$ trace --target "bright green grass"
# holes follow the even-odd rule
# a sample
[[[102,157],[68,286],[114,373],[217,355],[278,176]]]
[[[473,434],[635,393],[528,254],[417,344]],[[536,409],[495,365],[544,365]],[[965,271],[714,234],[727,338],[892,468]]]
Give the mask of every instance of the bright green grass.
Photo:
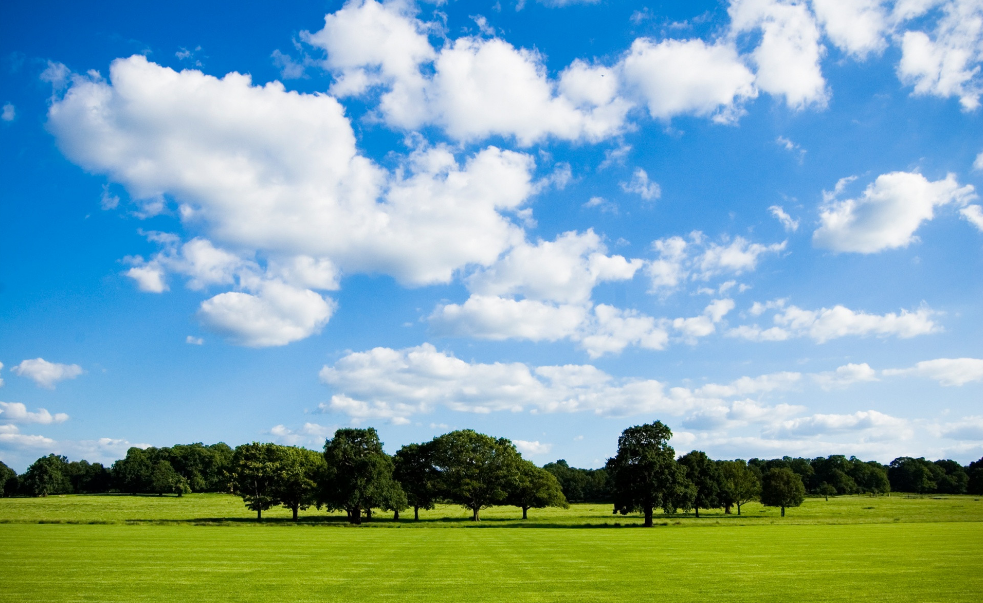
[[[564,602],[711,601],[785,602],[790,601],[979,601],[983,592],[983,524],[973,522],[828,525],[721,526],[711,529],[406,529],[327,528],[319,525],[284,526],[106,525],[0,524],[0,601],[273,601],[429,602],[452,601]]]
[[[237,523],[254,521],[255,514],[247,510],[239,497],[219,494],[197,494],[179,497],[97,495],[93,496],[53,496],[45,498],[0,498],[0,523],[176,523]],[[674,525],[757,525],[771,523],[786,524],[901,523],[966,521],[983,523],[983,501],[980,497],[962,496],[910,498],[902,495],[887,497],[847,496],[829,499],[808,498],[801,507],[788,509],[786,519],[779,518],[779,510],[753,503],[744,506],[742,516],[724,514],[721,510],[703,511],[699,520],[692,513],[673,516],[656,515],[656,522]],[[638,525],[643,521],[640,515],[612,515],[610,505],[582,504],[566,509],[533,509],[527,522],[521,520],[521,511],[514,507],[499,507],[483,510],[481,526],[523,526],[536,527],[582,525]],[[412,510],[403,513],[402,527],[473,527],[469,511],[453,505],[443,505],[432,511],[421,511],[421,523],[412,522]],[[310,509],[301,513],[301,521],[319,523],[344,524],[343,514]],[[266,523],[289,522],[290,512],[282,507],[263,512]],[[370,526],[393,526],[389,515],[383,515],[373,521]]]

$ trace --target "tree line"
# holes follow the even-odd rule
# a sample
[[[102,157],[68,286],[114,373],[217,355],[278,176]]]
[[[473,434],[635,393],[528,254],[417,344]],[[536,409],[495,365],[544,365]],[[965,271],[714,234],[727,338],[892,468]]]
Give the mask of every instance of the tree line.
[[[800,505],[805,495],[884,494],[892,491],[925,494],[983,494],[983,458],[965,467],[952,460],[929,461],[923,458],[899,457],[887,465],[840,455],[811,458],[713,460],[697,449],[678,457],[669,443],[672,431],[658,421],[625,429],[618,441],[617,453],[601,469],[578,469],[561,460],[539,467],[523,458],[510,441],[464,429],[444,434],[428,442],[403,446],[393,456],[386,453],[375,429],[339,428],[320,451],[259,441],[232,448],[223,443],[206,445],[200,443],[158,448],[132,448],[110,467],[51,454],[38,459],[20,476],[0,462],[0,492],[1,496],[114,492],[135,494],[180,495],[191,492],[227,492],[237,494],[261,520],[263,511],[279,505],[292,510],[293,518],[310,507],[344,512],[353,524],[372,517],[373,510],[388,512],[395,518],[411,507],[417,520],[421,509],[432,509],[438,503],[458,504],[471,511],[473,520],[479,521],[481,510],[498,504],[519,507],[525,519],[530,509],[584,502],[613,504],[614,513],[642,513],[648,526],[656,508],[668,514],[722,508],[729,513],[754,499],[782,509]]]

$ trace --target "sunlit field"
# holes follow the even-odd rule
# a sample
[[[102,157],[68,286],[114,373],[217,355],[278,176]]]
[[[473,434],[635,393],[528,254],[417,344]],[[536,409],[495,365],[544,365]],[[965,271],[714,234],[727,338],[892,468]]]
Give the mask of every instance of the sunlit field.
[[[690,601],[978,601],[983,588],[983,501],[973,497],[907,498],[901,496],[810,499],[781,519],[775,509],[746,504],[741,517],[701,511],[701,518],[658,516],[654,529],[632,528],[642,522],[639,516],[612,516],[606,505],[575,505],[567,510],[532,510],[526,522],[517,509],[504,507],[485,510],[480,525],[467,521],[467,511],[448,506],[422,513],[420,523],[413,522],[411,510],[398,524],[380,516],[362,527],[348,527],[340,516],[309,510],[295,526],[285,510],[273,511],[259,526],[237,498],[221,495],[194,495],[183,497],[77,496],[0,500],[0,601],[139,601],[143,600],[234,601]]]

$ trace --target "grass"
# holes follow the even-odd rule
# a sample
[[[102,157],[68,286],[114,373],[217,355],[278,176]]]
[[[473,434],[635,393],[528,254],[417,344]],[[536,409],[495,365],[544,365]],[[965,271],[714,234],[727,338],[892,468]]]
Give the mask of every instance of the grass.
[[[514,601],[518,602],[671,601],[979,601],[983,586],[983,502],[973,497],[915,498],[862,498],[810,499],[780,520],[776,510],[748,504],[742,517],[703,512],[700,517],[659,518],[655,529],[612,529],[615,522],[625,526],[640,524],[640,516],[612,516],[606,505],[576,505],[568,510],[533,510],[525,523],[516,508],[496,508],[485,511],[479,529],[407,529],[475,527],[460,508],[445,507],[426,513],[422,522],[378,520],[359,529],[312,510],[298,526],[288,520],[286,510],[271,511],[269,520],[258,526],[237,498],[219,495],[177,497],[75,496],[0,500],[0,601],[420,601]],[[553,529],[589,525],[599,529]]]

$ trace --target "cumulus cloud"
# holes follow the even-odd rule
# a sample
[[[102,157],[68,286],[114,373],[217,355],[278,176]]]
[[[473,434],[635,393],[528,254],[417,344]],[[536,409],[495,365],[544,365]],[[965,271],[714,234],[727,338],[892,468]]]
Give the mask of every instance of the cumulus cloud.
[[[983,206],[973,204],[961,208],[960,213],[963,218],[974,226],[983,233]]]
[[[943,424],[939,426],[939,434],[944,437],[956,440],[973,441],[977,443],[983,439],[983,417],[979,416],[963,417],[960,421]]]
[[[881,175],[867,187],[859,198],[840,200],[836,198],[843,187],[841,179],[835,192],[824,194],[825,202],[820,212],[821,226],[813,233],[813,243],[817,246],[840,252],[872,253],[906,246],[917,239],[915,232],[923,222],[933,220],[935,208],[951,203],[963,205],[975,197],[972,185],[960,186],[953,173],[941,180],[931,182],[919,173],[893,172]]]
[[[296,429],[290,429],[283,425],[277,425],[270,429],[268,433],[274,437],[276,441],[282,444],[294,446],[306,444],[313,444],[322,443],[325,439],[333,436],[336,428],[330,427],[326,427],[315,423],[305,422],[304,425]]]
[[[386,420],[406,423],[412,415],[429,413],[440,407],[461,412],[485,413],[526,411],[536,413],[569,412],[590,412],[600,415],[631,416],[658,413],[676,416],[723,405],[726,398],[776,390],[796,381],[799,377],[782,374],[743,378],[723,387],[709,384],[698,390],[681,387],[670,388],[656,380],[618,379],[591,365],[531,366],[521,363],[468,363],[426,344],[400,350],[381,348],[347,354],[332,366],[324,366],[320,372],[320,379],[337,393],[321,407],[323,411],[345,414],[357,421]],[[735,421],[757,421],[768,412],[755,402],[744,401],[730,407]],[[787,414],[798,412],[797,408],[782,406],[776,412]]]
[[[850,363],[839,367],[835,371],[823,372],[812,375],[813,379],[825,390],[845,387],[860,382],[877,381],[876,375],[876,371],[866,363],[857,364]]]
[[[887,45],[885,35],[889,28],[888,14],[880,0],[811,0],[812,7],[819,23],[823,28],[830,41],[839,48],[858,59],[863,60],[870,55],[882,52]]]
[[[942,358],[919,362],[912,367],[905,369],[887,369],[882,372],[886,376],[917,376],[937,380],[942,386],[961,386],[967,383],[983,380],[983,359],[967,358]]]
[[[637,194],[647,201],[658,199],[661,195],[661,189],[658,183],[650,181],[646,172],[641,168],[636,168],[630,181],[621,183],[621,187],[625,192]]]
[[[743,325],[730,330],[727,335],[755,341],[781,341],[794,337],[809,337],[819,343],[847,336],[869,336],[909,338],[938,331],[942,328],[931,319],[935,312],[926,307],[913,311],[903,310],[899,313],[889,313],[881,315],[858,312],[841,305],[817,310],[805,310],[793,305],[785,308],[783,303],[773,317],[775,326],[763,329],[757,325]]]
[[[0,114],[0,120],[7,122],[12,122],[16,117],[16,111],[15,107],[12,103],[8,102],[3,105],[1,113]]]
[[[552,444],[548,443],[542,443],[538,441],[529,441],[516,439],[512,441],[520,452],[527,455],[539,455],[548,454],[552,448]]]
[[[626,86],[647,108],[650,115],[657,119],[669,119],[675,116],[687,114],[712,117],[718,122],[732,122],[741,114],[741,103],[758,95],[754,85],[755,77],[742,61],[733,45],[724,41],[709,45],[700,39],[655,41],[645,38],[635,40],[620,66]]]
[[[942,17],[936,21],[934,30],[928,33],[921,31],[905,31],[901,37],[902,57],[897,69],[899,78],[906,84],[912,85],[916,95],[932,95],[944,98],[957,96],[964,110],[976,110],[980,104],[979,98],[983,89],[979,76],[981,59],[983,59],[983,8],[975,0],[950,0],[941,4]],[[932,4],[926,4],[902,17],[918,17]]]
[[[819,414],[786,420],[770,426],[763,430],[763,436],[773,438],[810,437],[847,432],[874,431],[888,431],[899,432],[910,431],[909,422],[874,410],[856,412],[851,414]]]
[[[755,270],[761,256],[774,253],[778,254],[786,248],[788,241],[767,245],[752,242],[742,237],[729,238],[724,236],[719,243],[709,240],[702,232],[694,231],[687,239],[679,236],[656,240],[652,244],[652,249],[659,255],[648,263],[645,270],[651,280],[651,293],[668,292],[691,280],[707,281],[714,277],[725,275],[738,275]]]
[[[49,449],[56,444],[55,440],[41,435],[36,435],[22,434],[17,426],[12,424],[2,424],[0,427],[0,447],[6,448],[25,449]]]
[[[46,424],[61,423],[68,420],[69,416],[64,413],[51,414],[48,410],[41,408],[34,412],[29,412],[23,403],[14,403],[0,402],[0,421],[23,424],[27,423]]]
[[[732,299],[718,299],[710,303],[701,315],[695,317],[674,319],[672,323],[674,329],[680,333],[686,341],[694,344],[697,338],[708,336],[716,331],[716,324],[720,322],[726,314],[730,312],[736,305]]]
[[[11,371],[20,376],[32,379],[40,387],[48,389],[54,389],[55,385],[60,381],[76,378],[84,372],[78,364],[62,364],[49,362],[39,357],[39,358],[22,361],[19,365],[12,367]]]
[[[530,299],[514,299],[473,294],[462,304],[446,304],[438,306],[428,319],[436,334],[446,336],[450,335],[493,340],[518,339],[554,341],[568,337],[585,321],[589,310],[585,306],[566,304],[556,304]]]
[[[775,205],[768,208],[770,212],[782,225],[787,232],[794,232],[798,229],[800,222],[798,219],[794,219],[780,206]]]
[[[788,0],[733,0],[728,9],[731,20],[731,29],[734,35],[760,32],[760,41],[750,55],[750,60],[757,67],[754,83],[760,89],[773,95],[782,95],[790,107],[800,109],[810,106],[825,107],[829,96],[820,65],[825,50],[820,41],[820,31],[815,19],[806,4]]]

